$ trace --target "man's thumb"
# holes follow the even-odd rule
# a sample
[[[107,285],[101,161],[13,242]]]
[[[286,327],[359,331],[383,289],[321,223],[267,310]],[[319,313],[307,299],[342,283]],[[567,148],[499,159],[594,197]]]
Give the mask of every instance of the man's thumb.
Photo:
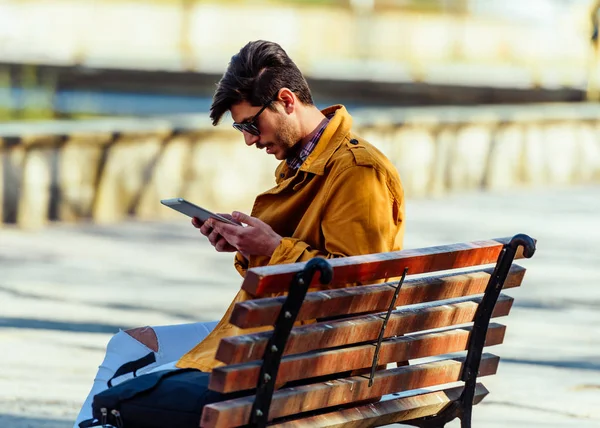
[[[234,220],[250,225],[255,225],[256,223],[254,218],[241,212],[235,211],[232,213]]]

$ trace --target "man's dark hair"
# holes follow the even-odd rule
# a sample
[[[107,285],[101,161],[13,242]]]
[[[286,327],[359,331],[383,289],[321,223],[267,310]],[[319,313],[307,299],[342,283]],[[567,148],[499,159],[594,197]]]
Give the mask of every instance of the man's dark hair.
[[[273,42],[260,40],[247,43],[231,60],[226,71],[217,86],[210,111],[210,115],[213,125],[217,125],[221,118],[233,105],[246,100],[253,106],[262,106],[275,98],[279,90],[285,87],[293,91],[302,103],[309,105],[314,104],[310,90],[303,75],[281,46]]]

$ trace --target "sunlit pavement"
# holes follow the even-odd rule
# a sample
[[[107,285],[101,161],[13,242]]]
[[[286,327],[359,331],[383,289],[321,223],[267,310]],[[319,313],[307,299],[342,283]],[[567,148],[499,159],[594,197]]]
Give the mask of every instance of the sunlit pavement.
[[[69,428],[95,374],[108,338],[120,328],[218,319],[242,282],[231,265],[232,255],[216,253],[183,216],[179,222],[161,223],[130,222],[110,226],[57,224],[37,232],[20,231],[9,226],[0,230],[0,428],[42,427],[47,428]],[[411,248],[508,236],[523,232],[538,239],[538,251],[534,258],[520,263],[529,269],[522,287],[507,292],[516,299],[510,316],[501,321],[509,326],[504,345],[490,349],[502,358],[497,376],[482,380],[492,393],[474,411],[474,427],[600,427],[600,187],[529,190],[502,193],[464,194],[438,199],[408,200],[405,248]]]

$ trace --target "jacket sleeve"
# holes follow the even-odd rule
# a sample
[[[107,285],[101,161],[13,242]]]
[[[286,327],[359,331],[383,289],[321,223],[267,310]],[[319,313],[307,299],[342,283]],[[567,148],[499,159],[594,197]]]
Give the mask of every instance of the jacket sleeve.
[[[394,197],[388,186],[386,174],[371,166],[352,165],[337,175],[327,190],[326,202],[321,215],[321,232],[324,237],[325,249],[315,249],[305,242],[291,238],[284,238],[271,257],[269,265],[292,263],[303,261],[316,257],[332,258],[389,251],[393,249],[402,218],[401,211],[401,201]]]
[[[245,277],[248,267],[249,264],[247,259],[239,252],[236,252],[234,259],[234,266],[238,272],[242,277]]]

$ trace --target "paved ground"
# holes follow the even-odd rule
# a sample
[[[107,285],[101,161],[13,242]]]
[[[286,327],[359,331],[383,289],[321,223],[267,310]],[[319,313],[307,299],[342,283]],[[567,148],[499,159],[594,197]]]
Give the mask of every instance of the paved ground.
[[[47,428],[69,428],[104,352],[103,348],[111,335],[120,328],[215,319],[221,314],[241,283],[231,265],[231,256],[214,253],[183,217],[179,223],[129,223],[110,226],[78,225],[56,225],[35,233],[8,228],[0,229],[0,428],[42,427]],[[485,382],[492,393],[475,411],[475,427],[600,427],[600,187],[503,193],[457,195],[436,200],[408,201],[406,248],[507,236],[523,231],[539,239],[536,257],[521,263],[529,268],[523,288],[509,291],[517,299],[510,317],[505,320],[509,326],[506,343],[495,350],[502,358],[498,375]]]

